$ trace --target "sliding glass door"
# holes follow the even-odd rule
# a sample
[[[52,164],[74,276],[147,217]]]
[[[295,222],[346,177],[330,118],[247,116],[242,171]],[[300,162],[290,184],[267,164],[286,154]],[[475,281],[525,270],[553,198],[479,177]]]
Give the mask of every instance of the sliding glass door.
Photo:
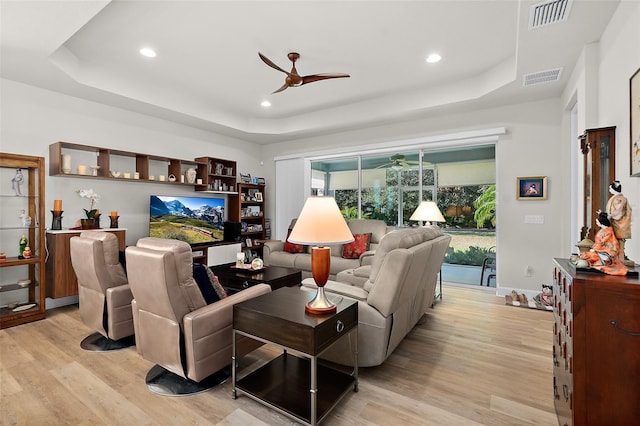
[[[474,268],[464,274],[446,272],[447,268],[443,269],[443,280],[471,284],[480,284],[480,266],[486,253],[495,248],[496,211],[495,196],[495,146],[490,145],[439,150],[413,149],[387,153],[364,154],[312,160],[312,194],[334,196],[346,219],[363,218],[384,220],[387,225],[400,227],[410,225],[409,218],[422,200],[436,202],[446,220],[441,226],[452,236],[452,243],[445,262],[452,265],[461,265]],[[489,284],[495,285],[495,280]]]

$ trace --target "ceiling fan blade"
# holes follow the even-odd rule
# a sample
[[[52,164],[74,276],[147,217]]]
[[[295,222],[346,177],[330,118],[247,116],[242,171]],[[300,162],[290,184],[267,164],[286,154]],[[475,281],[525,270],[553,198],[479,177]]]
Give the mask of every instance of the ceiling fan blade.
[[[341,73],[327,73],[323,74],[316,74],[304,76],[302,78],[302,85],[305,84],[321,80],[339,78],[345,78],[350,77],[350,75]]]
[[[267,64],[269,66],[286,74],[289,74],[289,72],[284,70],[274,63],[269,59],[261,53],[259,51],[259,56],[263,62]]]
[[[286,89],[290,86],[289,85],[286,81],[283,86],[280,87],[280,88],[273,92],[271,93],[273,94],[284,91]]]

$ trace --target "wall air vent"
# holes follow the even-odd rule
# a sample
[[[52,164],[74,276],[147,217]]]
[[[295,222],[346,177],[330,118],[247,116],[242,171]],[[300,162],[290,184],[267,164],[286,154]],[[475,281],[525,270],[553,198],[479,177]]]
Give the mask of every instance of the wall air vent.
[[[548,0],[532,5],[530,11],[529,28],[530,30],[536,28],[564,21],[568,19],[569,13],[573,0]]]
[[[558,68],[554,69],[548,70],[527,74],[523,76],[523,86],[529,86],[539,84],[552,82],[557,81],[560,79],[562,68]]]

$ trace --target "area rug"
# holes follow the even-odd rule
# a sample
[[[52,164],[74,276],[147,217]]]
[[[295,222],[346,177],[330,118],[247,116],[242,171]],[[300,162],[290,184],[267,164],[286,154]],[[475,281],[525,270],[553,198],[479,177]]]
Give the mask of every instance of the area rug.
[[[534,309],[546,311],[553,311],[553,306],[546,306],[541,304],[532,298],[528,298],[528,304],[523,304],[518,301],[514,301],[510,295],[505,295],[505,304],[518,307]]]

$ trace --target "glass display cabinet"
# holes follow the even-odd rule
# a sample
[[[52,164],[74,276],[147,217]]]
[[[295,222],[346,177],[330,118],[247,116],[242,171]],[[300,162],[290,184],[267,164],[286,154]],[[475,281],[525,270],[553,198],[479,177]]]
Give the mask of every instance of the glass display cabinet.
[[[0,212],[0,328],[5,328],[45,318],[45,260],[44,237],[45,222],[44,199],[44,158],[32,156],[4,153],[0,153]]]

